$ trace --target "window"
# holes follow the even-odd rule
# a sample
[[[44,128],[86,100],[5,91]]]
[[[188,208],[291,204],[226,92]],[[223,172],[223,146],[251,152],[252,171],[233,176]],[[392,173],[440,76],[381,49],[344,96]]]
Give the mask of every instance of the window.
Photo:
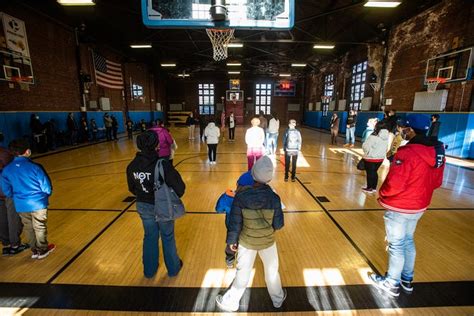
[[[142,98],[144,93],[143,88],[143,87],[137,84],[132,84],[132,99],[138,99]]]
[[[361,99],[364,98],[365,87],[366,83],[367,61],[360,63],[353,66],[352,71],[351,85],[350,104],[351,109],[359,111],[361,106]]]
[[[334,74],[329,74],[324,77],[324,89],[322,101],[322,106],[323,116],[327,116],[327,115],[329,108],[329,104],[332,99],[333,99],[334,91]]]
[[[271,113],[271,102],[272,88],[272,84],[270,83],[258,83],[260,84],[256,84],[255,94],[255,114],[258,115],[261,111],[266,115],[272,114]]]
[[[207,84],[199,84],[198,86],[199,102],[199,114],[204,115],[214,115],[215,110],[214,97],[214,84],[210,84],[206,83]]]

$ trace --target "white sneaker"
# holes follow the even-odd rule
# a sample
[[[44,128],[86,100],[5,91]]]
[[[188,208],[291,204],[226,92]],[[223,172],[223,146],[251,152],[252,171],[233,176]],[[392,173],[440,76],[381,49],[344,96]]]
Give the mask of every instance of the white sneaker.
[[[280,308],[283,304],[286,299],[287,295],[287,291],[288,290],[284,289],[283,290],[284,295],[283,298],[279,304],[274,304],[275,309],[276,308]]]
[[[224,311],[229,312],[236,312],[238,310],[239,306],[236,307],[238,308],[228,306],[223,304],[223,295],[218,295],[216,298],[216,303],[219,308]]]

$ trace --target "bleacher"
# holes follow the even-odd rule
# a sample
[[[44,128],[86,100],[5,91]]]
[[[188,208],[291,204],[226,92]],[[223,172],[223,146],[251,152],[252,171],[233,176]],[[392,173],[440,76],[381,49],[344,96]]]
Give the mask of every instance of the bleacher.
[[[190,111],[169,111],[168,113],[167,111],[168,123],[172,126],[185,126],[187,117],[193,112]]]

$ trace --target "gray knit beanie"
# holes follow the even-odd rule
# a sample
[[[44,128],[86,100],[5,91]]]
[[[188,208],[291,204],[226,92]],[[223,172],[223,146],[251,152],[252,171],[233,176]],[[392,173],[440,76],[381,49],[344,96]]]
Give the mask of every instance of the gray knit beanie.
[[[260,183],[264,183],[265,184],[271,181],[273,176],[273,164],[271,160],[268,156],[264,156],[262,157],[256,161],[251,171],[252,176],[255,181]]]

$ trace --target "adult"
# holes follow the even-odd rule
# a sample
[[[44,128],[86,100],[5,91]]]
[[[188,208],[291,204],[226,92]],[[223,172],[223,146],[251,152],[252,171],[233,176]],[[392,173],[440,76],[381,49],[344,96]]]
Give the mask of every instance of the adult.
[[[195,121],[192,111],[188,116],[186,120],[186,125],[188,128],[188,139],[190,140],[194,140]]]
[[[46,140],[45,129],[39,118],[40,117],[36,114],[31,114],[30,119],[30,124],[31,134],[33,142],[33,150],[41,153],[47,151]]]
[[[210,121],[204,131],[204,133],[203,137],[205,138],[208,148],[208,150],[209,164],[216,164],[217,147],[218,145],[220,135],[220,131],[213,121]]]
[[[433,114],[431,117],[431,124],[429,129],[427,133],[427,136],[431,138],[433,140],[437,141],[441,123],[439,120],[440,116],[437,114]]]
[[[366,128],[364,131],[362,135],[361,142],[364,143],[370,135],[374,132],[376,124],[378,123],[378,118],[369,118],[367,124]]]
[[[97,124],[95,119],[91,119],[90,122],[90,126],[92,134],[92,140],[95,141],[97,140],[98,128]]]
[[[245,141],[247,145],[247,154],[248,170],[251,170],[256,160],[257,160],[263,156],[265,136],[264,130],[259,126],[260,122],[259,118],[252,118],[251,123],[252,127],[246,130]]]
[[[168,130],[164,127],[163,122],[164,121],[158,120],[157,119],[158,124],[154,127],[150,128],[150,131],[154,132],[158,137],[159,141],[159,149],[157,149],[157,150],[159,157],[168,160],[170,157],[171,151],[171,147],[173,143],[173,139],[171,135]]]
[[[268,122],[263,111],[260,111],[259,113],[259,117],[258,117],[260,121],[259,127],[263,129],[264,133],[264,143],[263,145],[265,149],[267,145],[266,133],[268,126]]]
[[[285,176],[284,181],[287,182],[289,173],[290,164],[291,162],[291,181],[294,182],[296,181],[296,170],[298,155],[301,150],[302,140],[300,131],[296,129],[296,120],[291,119],[283,137],[283,146],[285,154]]]
[[[127,134],[128,140],[133,140],[133,121],[129,118],[127,118],[126,124]]]
[[[224,134],[225,130],[225,126],[226,118],[225,110],[224,109],[221,113],[220,122],[221,129],[221,133],[223,137],[224,140],[225,137],[225,132]]]
[[[355,131],[357,119],[357,114],[354,110],[350,110],[349,113],[346,124],[346,142],[344,146],[345,147],[354,147],[355,141]]]
[[[50,179],[43,167],[37,163],[33,163],[30,159],[31,153],[30,147],[27,141],[23,139],[17,139],[10,143],[9,148],[15,156],[14,160],[3,169],[2,174],[2,189],[6,197],[13,198],[16,210],[20,215],[32,252],[32,259],[42,259],[48,256],[55,248],[55,244],[48,244],[47,235],[47,215],[48,199],[52,192],[52,188]]]
[[[113,115],[111,116],[112,124],[112,131],[113,139],[116,141],[118,141],[118,135],[117,137],[118,129],[118,122],[115,116]]]
[[[230,114],[227,120],[227,124],[229,129],[229,140],[230,142],[234,142],[235,134],[235,129],[236,123],[235,119],[234,114],[233,112],[230,112]]]
[[[76,122],[74,118],[74,116],[72,112],[71,111],[68,115],[67,120],[67,125],[69,140],[69,145],[73,145],[76,144],[77,140],[77,135],[78,127]]]
[[[51,119],[47,121],[44,125],[46,137],[46,141],[47,147],[50,150],[55,150],[57,141],[56,140],[56,124],[55,120],[51,118]]]
[[[172,277],[177,275],[181,269],[183,264],[177,253],[174,231],[174,220],[166,221],[156,221],[156,216],[154,206],[154,185],[155,167],[159,158],[156,151],[158,144],[158,138],[154,132],[150,131],[145,131],[137,136],[137,147],[140,151],[136,155],[132,162],[127,166],[127,179],[129,191],[136,196],[137,202],[137,210],[141,218],[144,230],[143,249],[142,259],[145,278],[152,278],[158,270],[159,254],[158,242],[161,235],[164,260],[169,276]],[[160,176],[159,181],[164,182],[175,191],[180,198],[185,192],[185,185],[180,175],[167,160],[162,160],[162,164],[164,171],[164,180]]]
[[[275,232],[284,226],[284,220],[280,198],[268,184],[273,178],[273,162],[266,156],[258,160],[252,168],[252,176],[256,183],[251,188],[237,192],[234,198],[228,221],[226,243],[232,250],[237,251],[237,269],[235,277],[229,290],[225,294],[216,296],[216,304],[224,311],[234,312],[238,310],[240,300],[248,284],[257,254],[261,259],[263,263],[267,288],[275,308],[280,308],[286,298],[286,291],[282,288],[279,270],[278,252],[274,236]]]
[[[331,135],[331,144],[333,144],[337,145],[337,140],[339,128],[339,124],[340,120],[337,114],[337,113],[334,112],[331,119],[330,123]]]
[[[103,118],[106,135],[107,142],[108,141],[112,140],[112,119],[108,113],[105,113]]]
[[[269,122],[267,131],[266,135],[267,143],[267,152],[271,155],[275,155],[276,151],[277,151],[278,139],[280,124],[277,114],[274,111],[271,115],[272,117]]]
[[[430,139],[425,136],[429,126],[429,117],[419,114],[411,114],[406,117],[402,134],[409,142],[404,146],[400,147],[395,155],[387,176],[379,192],[379,202],[386,210],[384,217],[386,234],[386,239],[388,243],[388,269],[386,275],[370,274],[370,278],[378,288],[392,296],[398,296],[400,292],[400,286],[406,292],[411,293],[413,289],[414,268],[416,255],[414,236],[417,224],[431,202],[433,191],[442,185],[445,160],[444,143]]]
[[[19,216],[15,209],[15,207],[12,199],[5,196],[1,188],[1,182],[0,185],[0,240],[3,246],[2,253],[4,256],[17,254],[30,247],[28,244],[22,244],[20,237],[23,229],[23,225]],[[0,183],[1,181],[1,176],[3,168],[7,166],[14,158],[13,154],[8,150],[6,148],[0,147]]]
[[[82,142],[87,142],[89,139],[89,130],[87,121],[85,117],[82,117],[80,121],[80,134]]]
[[[366,174],[367,184],[362,190],[367,193],[375,193],[377,188],[378,180],[378,175],[377,171],[382,164],[386,156],[386,150],[389,136],[389,132],[385,123],[381,121],[376,124],[374,129],[372,133],[367,137],[366,141],[362,144],[362,148],[364,153],[364,162]]]
[[[207,121],[205,116],[204,115],[200,115],[199,120],[200,138],[200,139],[204,142],[203,134],[208,122]]]

